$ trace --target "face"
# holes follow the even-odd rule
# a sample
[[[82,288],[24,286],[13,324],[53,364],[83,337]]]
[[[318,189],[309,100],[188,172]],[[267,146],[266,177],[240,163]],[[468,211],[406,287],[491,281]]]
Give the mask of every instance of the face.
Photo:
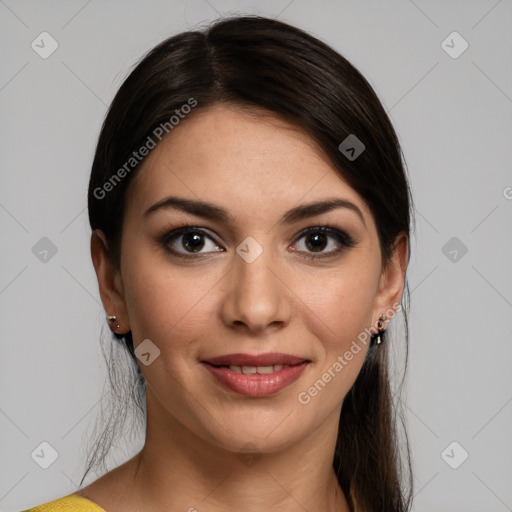
[[[128,188],[121,246],[121,267],[110,290],[98,271],[104,306],[110,313],[113,294],[121,332],[131,330],[136,348],[145,339],[148,365],[139,363],[147,382],[148,420],[164,425],[178,424],[204,440],[235,452],[249,442],[270,453],[308,436],[326,421],[336,427],[343,400],[359,372],[369,345],[361,343],[350,361],[344,356],[361,333],[402,297],[404,253],[386,272],[381,266],[381,254],[373,216],[359,195],[338,174],[306,134],[276,118],[218,105],[197,112],[178,126],[149,154]],[[255,356],[272,352],[298,358],[275,368],[276,359],[255,361],[253,365],[231,356],[221,364],[232,363],[232,368],[217,368],[205,361],[232,354]],[[297,214],[305,204],[338,199],[341,205],[308,216]],[[194,214],[165,199],[172,197],[193,202],[206,202],[216,208],[195,207]],[[324,385],[308,392],[320,378]]]

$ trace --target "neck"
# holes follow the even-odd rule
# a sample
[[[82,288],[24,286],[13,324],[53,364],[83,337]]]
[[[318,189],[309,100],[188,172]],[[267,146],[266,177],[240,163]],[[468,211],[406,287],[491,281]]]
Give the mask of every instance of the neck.
[[[148,394],[147,402],[148,422],[145,445],[141,452],[130,461],[131,477],[127,483],[131,493],[142,509],[159,510],[180,510],[208,512],[238,512],[242,506],[248,512],[276,509],[285,512],[304,510],[325,510],[331,512],[349,512],[349,508],[332,466],[340,409],[335,410],[328,419],[307,437],[285,447],[273,447],[272,451],[252,452],[248,446],[245,450],[235,451],[227,449],[196,435],[170,415],[163,413],[157,400]]]

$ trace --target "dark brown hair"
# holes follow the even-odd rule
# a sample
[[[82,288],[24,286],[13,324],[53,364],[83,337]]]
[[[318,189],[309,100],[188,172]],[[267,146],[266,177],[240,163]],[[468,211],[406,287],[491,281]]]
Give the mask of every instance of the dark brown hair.
[[[396,236],[403,231],[409,239],[413,208],[405,167],[398,139],[386,113],[372,88],[360,72],[335,50],[302,30],[281,22],[257,16],[243,16],[219,20],[203,30],[185,32],[169,38],[156,46],[139,62],[119,89],[109,109],[100,134],[91,173],[88,196],[89,220],[92,229],[101,229],[107,237],[111,262],[119,269],[122,263],[120,250],[126,189],[139,166],[133,155],[166,126],[169,132],[173,127],[172,115],[176,118],[184,105],[196,104],[187,116],[180,115],[180,122],[186,122],[201,108],[221,102],[268,111],[305,130],[323,151],[339,174],[361,197],[371,210],[377,227],[383,267],[389,261]],[[345,398],[340,416],[338,438],[333,463],[338,479],[353,511],[395,512],[409,510],[412,491],[411,466],[407,436],[400,437],[399,427],[404,425],[398,392],[392,393],[388,372],[389,340],[380,345],[371,344],[359,376]],[[116,336],[122,346],[129,351],[139,408],[144,413],[143,400],[144,380],[134,353],[132,335]],[[355,159],[349,159],[338,147],[351,133],[365,145],[364,151]],[[99,440],[89,463],[86,474],[103,450],[103,459],[116,430],[108,428]],[[405,321],[405,360],[407,356],[408,331],[407,326],[408,288],[405,280],[402,310]]]

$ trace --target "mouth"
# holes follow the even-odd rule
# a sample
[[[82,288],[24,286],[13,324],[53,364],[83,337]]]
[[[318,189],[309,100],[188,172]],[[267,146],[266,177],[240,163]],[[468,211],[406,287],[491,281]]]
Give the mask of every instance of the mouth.
[[[232,371],[240,374],[251,375],[257,374],[262,375],[272,374],[281,370],[284,368],[288,368],[291,366],[297,366],[295,365],[289,365],[275,364],[277,365],[256,366],[242,365],[244,366],[232,365],[210,365],[216,368],[227,368]],[[206,362],[207,365],[211,363]]]
[[[244,354],[230,354],[201,361],[202,365],[212,374],[221,386],[237,393],[253,397],[261,397],[274,395],[297,380],[311,361],[301,357],[278,353],[270,353],[255,356]]]
[[[203,361],[214,366],[222,366],[259,367],[280,366],[278,365],[291,366],[299,364],[305,361],[310,362],[309,360],[303,357],[287,354],[274,352],[257,355],[253,355],[240,353],[235,353],[209,358]]]

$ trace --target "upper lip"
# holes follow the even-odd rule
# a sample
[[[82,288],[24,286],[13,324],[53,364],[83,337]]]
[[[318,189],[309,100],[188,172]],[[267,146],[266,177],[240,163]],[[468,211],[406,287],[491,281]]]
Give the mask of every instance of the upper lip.
[[[253,355],[241,353],[232,353],[202,360],[213,365],[224,366],[236,365],[237,366],[262,366],[285,365],[295,365],[309,360],[303,357],[280,353],[266,353],[257,355]]]

